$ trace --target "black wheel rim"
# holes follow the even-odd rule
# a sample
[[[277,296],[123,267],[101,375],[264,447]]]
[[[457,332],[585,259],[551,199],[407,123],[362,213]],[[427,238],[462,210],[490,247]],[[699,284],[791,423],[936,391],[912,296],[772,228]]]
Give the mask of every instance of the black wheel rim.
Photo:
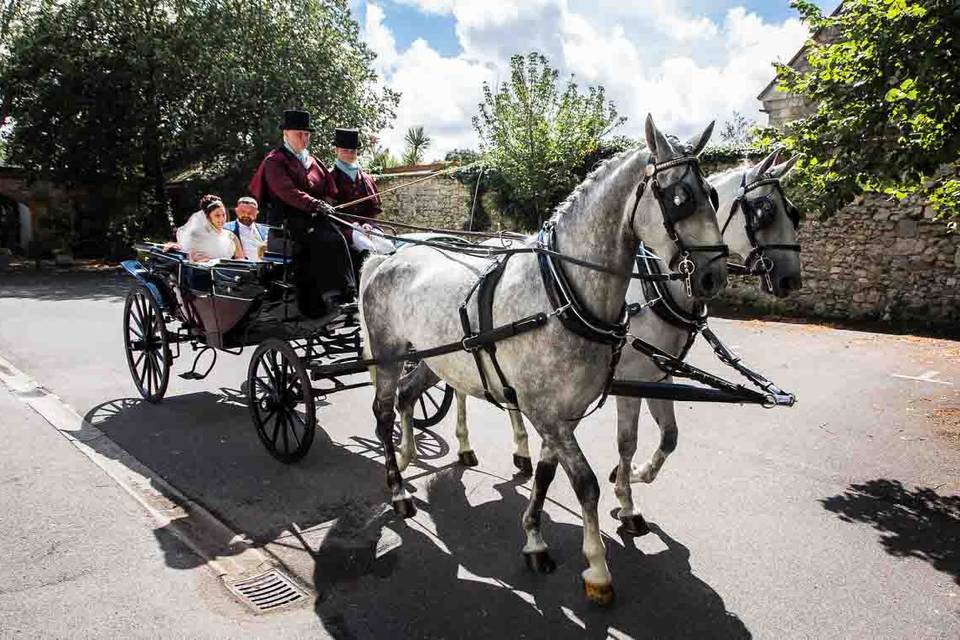
[[[453,389],[444,382],[440,382],[426,390],[414,404],[413,415],[414,426],[420,429],[429,428],[439,423],[445,416],[449,410],[453,399],[454,393]]]
[[[125,329],[125,339],[129,368],[140,393],[146,400],[154,402],[163,397],[168,382],[170,359],[165,324],[160,310],[146,291],[139,288],[130,294],[127,301]]]
[[[311,389],[305,380],[303,371],[291,349],[288,354],[285,349],[269,347],[259,349],[251,363],[248,379],[250,408],[260,439],[269,452],[281,461],[292,462],[300,459],[306,454],[312,442],[315,425],[314,408]]]

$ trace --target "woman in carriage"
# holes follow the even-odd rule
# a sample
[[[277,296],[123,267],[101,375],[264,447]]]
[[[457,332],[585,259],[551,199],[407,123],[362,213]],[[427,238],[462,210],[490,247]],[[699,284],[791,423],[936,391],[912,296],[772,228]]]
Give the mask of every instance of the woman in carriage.
[[[227,216],[225,207],[221,199],[214,195],[204,195],[200,201],[200,210],[194,212],[185,224],[176,231],[177,241],[164,246],[165,250],[176,249],[186,252],[192,262],[206,262],[223,259],[244,259],[244,254],[237,236],[224,228]]]

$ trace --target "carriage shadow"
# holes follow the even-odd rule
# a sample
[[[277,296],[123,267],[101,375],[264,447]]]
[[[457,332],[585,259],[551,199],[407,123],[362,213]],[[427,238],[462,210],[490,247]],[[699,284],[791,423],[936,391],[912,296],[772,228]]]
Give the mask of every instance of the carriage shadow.
[[[921,487],[910,490],[897,480],[875,479],[862,484],[852,484],[842,494],[820,500],[824,508],[835,513],[845,522],[870,524],[881,534],[880,542],[889,554],[899,557],[912,557],[925,560],[938,570],[951,576],[956,584],[960,585],[960,496],[939,495],[934,489]]]
[[[559,569],[546,577],[529,573],[520,554],[522,535],[519,521],[528,496],[521,482],[458,467],[430,466],[450,451],[444,440],[429,432],[418,433],[422,475],[429,479],[414,495],[421,512],[414,520],[399,521],[387,505],[381,452],[374,438],[354,436],[344,445],[334,442],[318,428],[313,451],[299,465],[285,466],[265,454],[235,391],[224,389],[219,394],[206,392],[170,397],[158,406],[126,398],[98,405],[85,418],[136,458],[257,545],[287,544],[299,554],[301,568],[318,593],[315,608],[320,623],[333,637],[608,637],[611,629],[632,637],[689,637],[748,638],[752,635],[712,588],[691,572],[688,549],[652,524],[651,531],[663,542],[661,552],[645,554],[629,540],[607,539],[607,555],[617,588],[617,602],[612,609],[597,609],[586,601],[580,581],[582,530],[578,522],[558,522],[545,513],[544,528]],[[203,564],[163,527],[154,532],[170,567],[188,569]],[[482,485],[497,498],[472,507],[468,495]],[[320,541],[307,539],[311,531],[326,527]],[[230,554],[230,541],[224,540],[221,555]]]

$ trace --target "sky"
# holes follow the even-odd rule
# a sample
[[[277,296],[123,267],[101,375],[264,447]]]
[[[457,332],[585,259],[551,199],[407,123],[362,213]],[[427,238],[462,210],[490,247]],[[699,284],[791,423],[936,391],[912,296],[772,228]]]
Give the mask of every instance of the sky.
[[[713,119],[721,126],[736,110],[761,124],[767,123],[756,97],[773,77],[773,61],[787,61],[799,50],[809,33],[786,0],[351,0],[351,7],[366,43],[378,55],[374,66],[384,84],[402,94],[392,128],[380,132],[381,145],[398,155],[403,151],[403,135],[409,127],[422,125],[433,141],[426,158],[440,158],[452,148],[476,148],[479,144],[470,119],[477,113],[484,81],[495,87],[508,76],[510,55],[536,50],[546,55],[551,65],[582,87],[602,85],[622,116],[629,120],[614,133],[640,138],[646,113],[650,112],[662,131],[687,138],[703,130]],[[833,11],[838,0],[816,0],[824,11]]]

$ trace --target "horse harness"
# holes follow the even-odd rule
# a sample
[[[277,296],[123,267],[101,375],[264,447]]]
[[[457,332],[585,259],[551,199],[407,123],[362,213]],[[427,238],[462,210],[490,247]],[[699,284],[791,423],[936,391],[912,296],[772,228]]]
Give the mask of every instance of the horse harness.
[[[800,245],[796,243],[778,243],[764,244],[758,239],[757,233],[773,224],[778,210],[772,194],[751,199],[746,198],[747,193],[763,186],[773,186],[780,196],[784,204],[786,213],[796,231],[800,225],[800,213],[796,206],[786,197],[779,179],[767,177],[759,179],[749,184],[746,183],[747,174],[743,173],[736,197],[731,205],[730,213],[720,233],[725,233],[738,208],[743,212],[745,220],[745,230],[752,248],[742,265],[729,265],[734,272],[743,275],[762,275],[766,280],[768,287],[772,289],[770,274],[774,266],[773,260],[765,254],[766,250],[783,250],[800,252]]]
[[[599,403],[579,420],[602,407],[608,398],[615,371],[628,335],[630,308],[625,303],[618,322],[610,322],[597,317],[580,300],[571,286],[556,247],[555,223],[551,220],[543,224],[538,236],[538,245],[548,251],[537,252],[538,265],[547,295],[554,310],[548,315],[539,313],[538,322],[523,322],[524,332],[543,325],[550,316],[556,316],[567,330],[590,341],[612,347],[606,382]],[[481,275],[458,309],[464,334],[463,349],[473,354],[486,399],[499,408],[503,408],[492,395],[480,355],[481,349],[486,352],[503,389],[503,395],[510,409],[519,410],[516,391],[508,382],[497,360],[495,340],[485,339],[492,330],[492,307],[496,287],[512,253],[493,262]],[[686,280],[687,291],[691,288],[690,278],[696,268],[689,255],[694,252],[717,253],[716,260],[725,257],[730,253],[726,245],[686,245],[676,230],[676,224],[696,212],[696,200],[683,179],[661,188],[655,176],[661,171],[681,166],[695,171],[704,183],[696,157],[686,156],[657,164],[652,157],[638,186],[630,219],[632,229],[640,201],[649,183],[661,209],[663,221],[669,237],[678,246],[680,259],[678,270]],[[682,326],[688,329],[692,321],[698,329],[705,323],[705,310],[695,318],[684,312],[676,303],[665,288],[657,287],[655,296],[660,298],[665,310],[659,312],[672,317],[671,323],[688,321]],[[466,307],[475,292],[478,297],[478,331],[474,333]],[[645,265],[640,272],[646,294],[648,281],[658,280],[662,273]],[[716,190],[711,187],[707,194],[714,208],[719,204]],[[692,343],[696,333],[691,333],[684,355]]]
[[[639,203],[649,183],[661,210],[663,222],[668,235],[678,248],[678,258],[677,271],[683,275],[688,295],[692,292],[691,277],[697,267],[690,257],[690,253],[717,253],[710,262],[729,256],[729,249],[725,244],[707,245],[687,245],[677,233],[676,224],[695,213],[697,202],[692,191],[683,178],[691,171],[695,171],[701,183],[709,187],[706,193],[715,211],[719,203],[718,193],[704,178],[700,169],[698,159],[694,156],[686,156],[658,163],[652,155],[645,169],[644,179],[638,184],[633,208],[631,212],[630,223],[632,229]],[[661,187],[656,177],[660,171],[685,166],[686,170],[679,180],[665,187]]]

